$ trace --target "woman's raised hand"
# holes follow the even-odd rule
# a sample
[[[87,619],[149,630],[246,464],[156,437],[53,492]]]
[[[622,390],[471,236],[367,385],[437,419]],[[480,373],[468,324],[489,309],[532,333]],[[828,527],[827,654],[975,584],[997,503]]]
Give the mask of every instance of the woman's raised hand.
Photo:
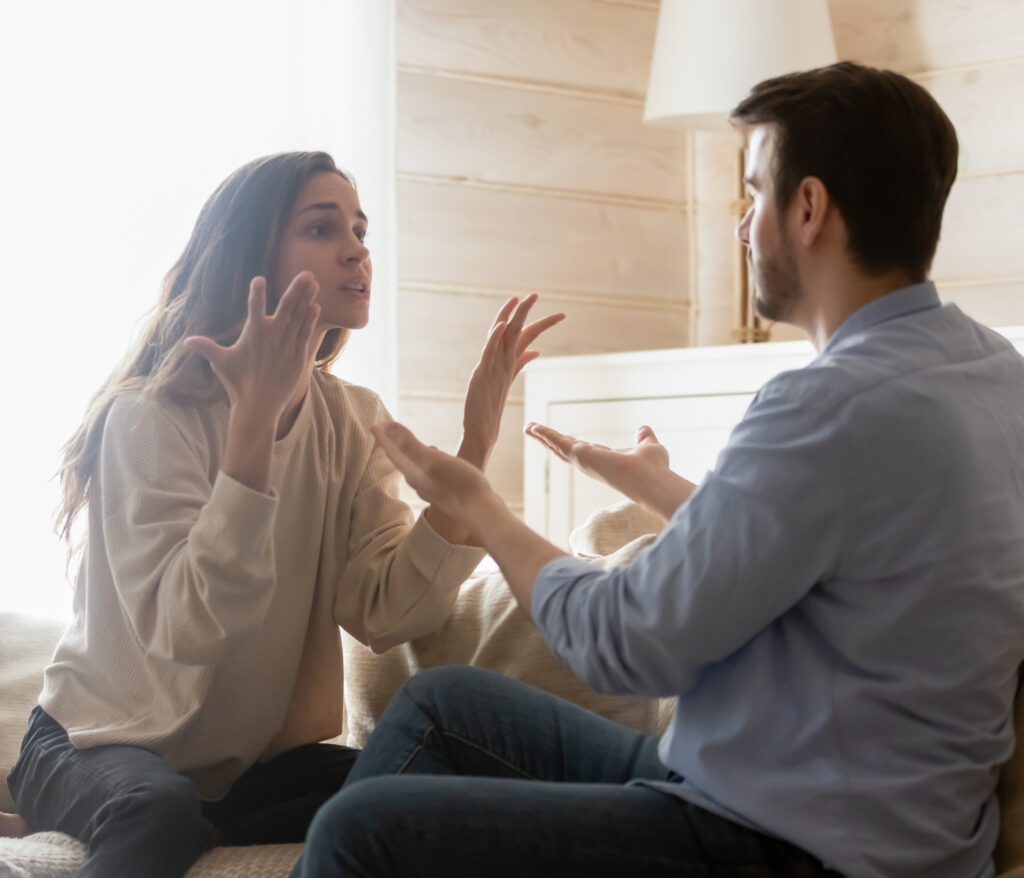
[[[273,315],[266,314],[266,279],[255,277],[250,284],[247,316],[240,335],[233,345],[223,346],[206,336],[193,336],[184,341],[189,348],[205,357],[224,387],[232,408],[243,407],[249,415],[261,414],[272,418],[275,424],[287,407],[310,369],[319,341],[314,331],[321,307],[315,303],[318,285],[312,273],[304,270],[294,278],[280,299]]]
[[[481,357],[470,378],[466,396],[463,425],[463,439],[458,455],[483,469],[498,437],[502,413],[512,382],[525,365],[539,356],[539,352],[529,348],[541,334],[565,318],[563,313],[552,314],[526,326],[526,319],[538,298],[537,294],[532,294],[521,300],[515,297],[506,301],[498,313],[489,331]]]

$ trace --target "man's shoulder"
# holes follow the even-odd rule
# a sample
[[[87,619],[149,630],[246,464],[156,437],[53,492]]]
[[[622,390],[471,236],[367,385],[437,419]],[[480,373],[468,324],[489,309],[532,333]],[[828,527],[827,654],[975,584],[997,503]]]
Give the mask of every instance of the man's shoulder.
[[[997,371],[1007,366],[1024,380],[1024,361],[1005,337],[965,315],[955,306],[950,305],[900,319],[884,322],[847,337],[839,344],[829,347],[804,368],[781,374],[764,388],[766,398],[790,395],[820,407],[840,404],[886,392],[893,383],[942,382],[960,372],[990,369]]]

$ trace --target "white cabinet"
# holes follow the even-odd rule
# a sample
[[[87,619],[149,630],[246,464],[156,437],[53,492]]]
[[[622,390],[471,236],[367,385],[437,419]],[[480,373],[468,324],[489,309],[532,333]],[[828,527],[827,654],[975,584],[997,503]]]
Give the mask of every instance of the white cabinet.
[[[673,469],[692,481],[699,482],[715,460],[758,388],[779,372],[804,366],[815,355],[809,341],[663,350],[539,359],[526,368],[525,420],[547,424],[573,436],[615,447],[631,447],[635,428],[648,423],[669,450]],[[620,500],[622,496],[557,459],[535,440],[527,438],[525,451],[524,516],[526,523],[560,547],[568,548],[568,534],[596,509]],[[1024,326],[999,329],[1024,351]]]

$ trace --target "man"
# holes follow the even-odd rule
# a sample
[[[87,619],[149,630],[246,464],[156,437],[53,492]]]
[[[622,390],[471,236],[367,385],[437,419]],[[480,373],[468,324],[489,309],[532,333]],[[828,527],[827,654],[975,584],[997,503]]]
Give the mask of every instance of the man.
[[[469,669],[438,669],[413,679],[396,695],[343,789],[316,818],[298,875],[560,875],[927,876],[941,878],[989,875],[998,826],[995,779],[1013,747],[1011,711],[1024,639],[1024,363],[1008,342],[939,300],[928,275],[957,161],[957,138],[946,115],[921,87],[894,73],[845,63],[760,83],[732,114],[749,136],[746,180],[753,202],[737,233],[749,249],[760,314],[805,328],[819,353],[808,367],[779,375],[762,388],[699,488],[673,474],[652,430],[640,428],[635,448],[619,453],[532,424],[526,430],[562,457],[669,520],[657,541],[626,567],[605,572],[564,554],[517,521],[478,472],[419,442],[397,423],[377,427],[378,440],[419,493],[461,521],[494,558],[555,652],[597,690],[679,696],[675,719],[660,743],[500,677]]]

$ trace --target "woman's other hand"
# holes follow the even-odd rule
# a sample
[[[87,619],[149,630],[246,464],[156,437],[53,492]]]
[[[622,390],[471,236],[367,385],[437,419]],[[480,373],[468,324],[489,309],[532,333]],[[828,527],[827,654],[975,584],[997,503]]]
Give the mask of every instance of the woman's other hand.
[[[513,381],[525,365],[538,357],[540,352],[529,348],[541,334],[565,318],[563,313],[553,314],[526,325],[526,319],[538,298],[537,294],[532,294],[521,300],[514,297],[506,301],[498,313],[489,331],[481,357],[470,378],[465,403],[463,426],[463,436],[458,455],[482,470],[497,440],[503,411],[509,390]]]

